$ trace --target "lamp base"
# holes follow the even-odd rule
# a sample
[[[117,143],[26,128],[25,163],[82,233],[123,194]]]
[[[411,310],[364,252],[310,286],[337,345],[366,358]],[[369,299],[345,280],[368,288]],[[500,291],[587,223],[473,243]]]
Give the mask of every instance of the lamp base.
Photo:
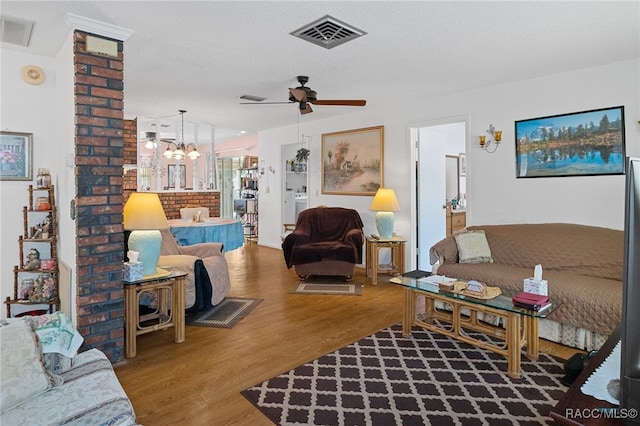
[[[394,213],[392,212],[378,211],[375,216],[376,220],[376,226],[381,239],[388,239],[392,238],[393,234],[394,220]]]
[[[149,230],[143,231],[139,230],[135,230],[130,233],[128,244],[128,250],[138,251],[139,255],[138,259],[143,265],[143,275],[145,276],[157,274],[157,266],[160,255],[162,241],[162,237],[159,230]]]

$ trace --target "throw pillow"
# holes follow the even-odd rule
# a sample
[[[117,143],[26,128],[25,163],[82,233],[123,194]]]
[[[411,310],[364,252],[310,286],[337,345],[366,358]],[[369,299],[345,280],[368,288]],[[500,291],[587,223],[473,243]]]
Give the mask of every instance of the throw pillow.
[[[0,326],[0,368],[0,388],[2,389],[0,401],[0,412],[3,412],[28,400],[44,392],[50,388],[62,384],[62,378],[55,375],[48,374],[42,362],[42,355],[34,332],[25,321],[19,320],[10,322],[3,322]]]
[[[31,327],[31,329],[35,332],[41,347],[44,359],[44,365],[50,372],[60,374],[71,368],[73,358],[76,354],[83,341],[83,338],[73,325],[70,319],[62,312],[56,312],[37,316],[28,316],[22,317]]]
[[[473,230],[469,231],[463,231],[453,234],[458,248],[459,259],[459,263],[493,263],[490,248],[487,241],[485,233],[483,230]]]

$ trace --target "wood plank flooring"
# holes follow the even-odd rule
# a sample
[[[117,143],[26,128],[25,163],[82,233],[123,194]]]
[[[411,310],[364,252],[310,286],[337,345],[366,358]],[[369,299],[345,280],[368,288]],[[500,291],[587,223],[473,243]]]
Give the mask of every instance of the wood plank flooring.
[[[287,270],[280,250],[250,244],[226,254],[232,282],[230,296],[264,299],[251,313],[232,329],[186,326],[186,342],[179,344],[173,342],[173,328],[138,337],[137,356],[115,366],[117,376],[132,402],[139,422],[144,425],[205,425],[209,426],[246,425],[256,426],[272,424],[239,393],[244,389],[353,342],[402,320],[403,292],[401,288],[391,284],[381,275],[377,287],[366,283],[360,296],[302,295],[289,293],[298,279],[293,269]],[[541,350],[566,359],[577,350],[541,340]],[[364,269],[358,268],[352,282],[365,283]]]

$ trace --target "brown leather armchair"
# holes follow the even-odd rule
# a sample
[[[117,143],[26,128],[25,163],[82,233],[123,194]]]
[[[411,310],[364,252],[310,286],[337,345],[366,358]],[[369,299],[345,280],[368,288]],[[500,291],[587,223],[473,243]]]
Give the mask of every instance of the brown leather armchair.
[[[354,273],[356,264],[362,263],[362,254],[364,238],[363,231],[363,222],[356,210],[339,207],[317,207],[304,210],[299,214],[295,229],[292,233],[286,236],[282,244],[285,261],[288,268],[295,266],[295,270],[302,281],[310,275],[326,275],[345,276],[349,281]]]

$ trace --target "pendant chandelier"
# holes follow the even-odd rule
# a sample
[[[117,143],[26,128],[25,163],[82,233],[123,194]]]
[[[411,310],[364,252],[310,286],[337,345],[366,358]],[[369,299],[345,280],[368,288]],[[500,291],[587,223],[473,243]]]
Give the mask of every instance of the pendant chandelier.
[[[181,135],[181,139],[177,143],[171,142],[168,143],[167,148],[163,155],[165,157],[169,159],[174,159],[178,161],[182,160],[185,156],[193,160],[197,159],[200,155],[195,144],[191,143],[185,145],[184,138],[184,114],[187,110],[179,110],[181,117],[182,124]]]

